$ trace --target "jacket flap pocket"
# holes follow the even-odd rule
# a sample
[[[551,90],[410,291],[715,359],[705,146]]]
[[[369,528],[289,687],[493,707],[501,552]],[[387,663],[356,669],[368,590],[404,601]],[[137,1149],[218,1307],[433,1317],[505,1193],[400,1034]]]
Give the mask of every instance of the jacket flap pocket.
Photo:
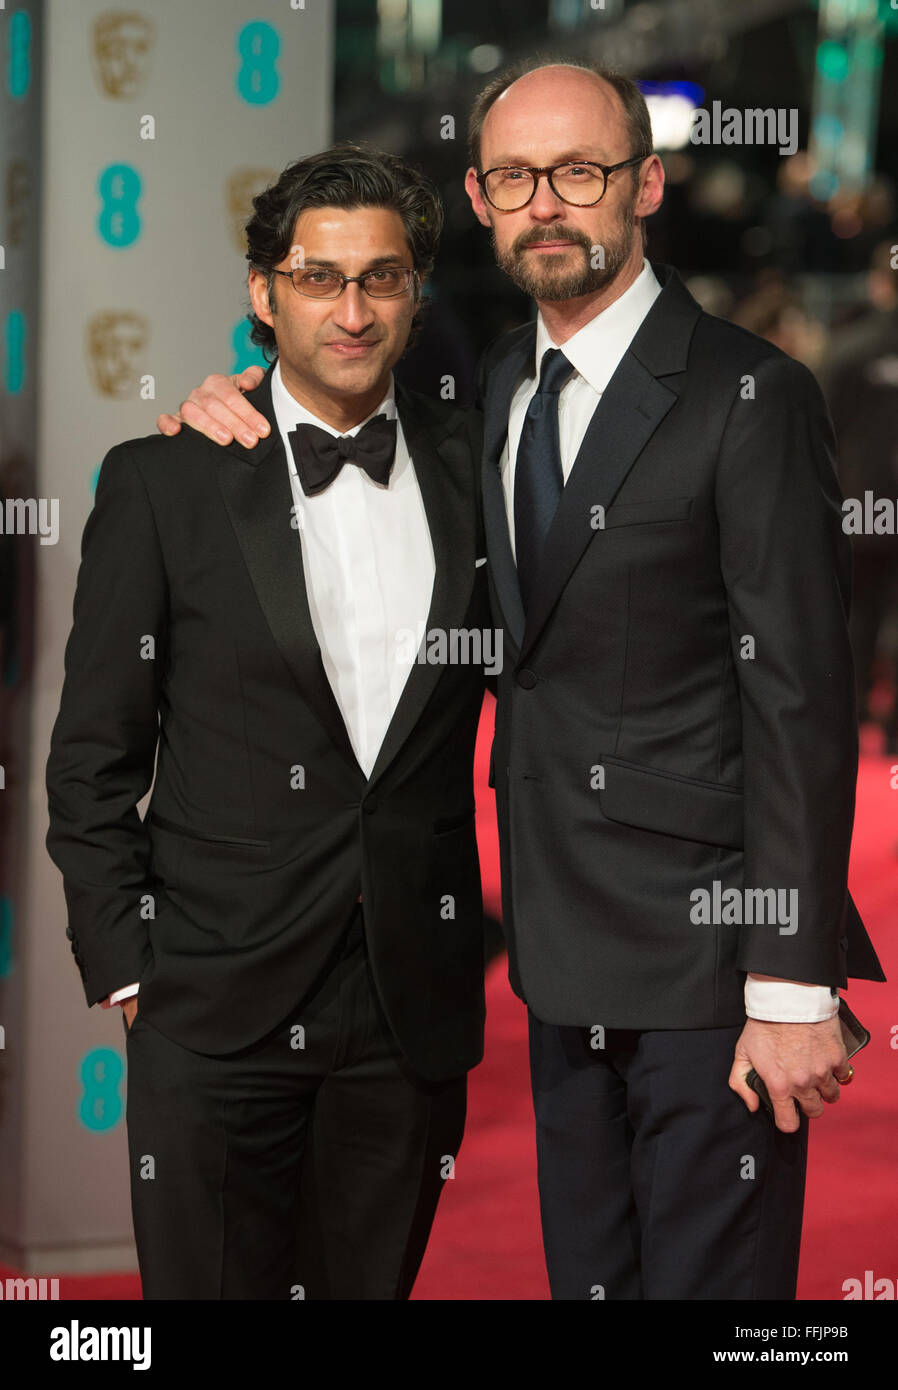
[[[741,790],[655,770],[609,756],[601,759],[604,770],[604,786],[599,791],[601,811],[608,819],[681,838],[728,848],[742,849],[743,845],[743,798]]]
[[[688,519],[692,511],[693,498],[682,497],[627,503],[614,503],[605,515],[604,529],[620,526],[678,521]]]
[[[175,835],[189,839],[217,845],[256,848],[270,850],[270,841],[213,833],[179,824],[151,810],[148,816],[149,823]]]

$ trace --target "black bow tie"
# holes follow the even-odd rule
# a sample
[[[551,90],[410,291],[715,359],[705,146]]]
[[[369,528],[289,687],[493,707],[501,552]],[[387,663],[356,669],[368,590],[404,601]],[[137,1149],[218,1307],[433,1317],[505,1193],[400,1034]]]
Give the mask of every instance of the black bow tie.
[[[316,495],[326,489],[338,475],[345,462],[352,462],[363,468],[375,482],[386,486],[394,463],[396,440],[396,420],[380,415],[365,424],[354,436],[344,435],[336,436],[312,424],[300,424],[288,434],[298,474],[304,493],[308,496]]]

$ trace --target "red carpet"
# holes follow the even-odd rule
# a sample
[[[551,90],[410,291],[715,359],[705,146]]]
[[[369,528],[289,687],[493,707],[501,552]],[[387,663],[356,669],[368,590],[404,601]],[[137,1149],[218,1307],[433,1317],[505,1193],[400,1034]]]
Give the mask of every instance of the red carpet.
[[[894,1183],[894,1119],[896,1051],[891,1045],[896,1019],[893,982],[898,978],[898,949],[893,923],[898,891],[898,791],[890,788],[890,760],[868,755],[861,764],[850,880],[851,892],[879,953],[889,985],[852,981],[845,997],[872,1034],[870,1043],[857,1060],[856,1075],[843,1099],[812,1124],[798,1299],[842,1299],[842,1282],[872,1269],[874,1278],[898,1279],[898,1207]],[[467,1129],[453,1181],[448,1182],[413,1297],[424,1299],[539,1299],[549,1296],[539,1237],[532,1112],[528,1086],[526,1011],[509,989],[504,960],[489,972],[485,1060],[471,1075]],[[485,817],[484,838],[488,842],[494,823]]]
[[[842,1299],[844,1279],[871,1277],[898,1280],[898,1210],[894,1182],[894,1071],[898,1063],[891,1031],[896,1025],[894,981],[898,980],[898,950],[892,921],[898,893],[898,791],[890,787],[890,760],[870,754],[862,759],[850,887],[891,982],[887,986],[853,981],[847,995],[851,1007],[872,1032],[872,1041],[858,1059],[855,1079],[842,1100],[813,1123],[798,1296],[802,1299]],[[414,1297],[429,1300],[525,1300],[549,1298],[540,1243],[532,1116],[527,1073],[526,1013],[507,985],[505,960],[499,960],[489,970],[486,1059],[471,1075],[467,1130],[453,1180],[448,1180]],[[492,711],[488,711],[478,748],[478,821],[487,909],[498,915],[498,880],[492,795],[484,786]],[[139,1298],[137,1276],[63,1278],[62,1298]]]

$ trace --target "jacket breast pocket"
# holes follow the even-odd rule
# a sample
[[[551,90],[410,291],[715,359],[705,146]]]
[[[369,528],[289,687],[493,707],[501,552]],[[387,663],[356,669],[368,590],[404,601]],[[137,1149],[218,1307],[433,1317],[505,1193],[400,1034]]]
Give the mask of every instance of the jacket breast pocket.
[[[604,526],[599,526],[599,530],[628,526],[683,522],[690,520],[694,499],[689,497],[680,497],[623,503],[613,503],[605,515]]]
[[[680,838],[731,849],[741,849],[743,845],[743,789],[657,770],[613,756],[602,756],[599,761],[604,769],[604,786],[599,787],[600,808],[606,819]]]

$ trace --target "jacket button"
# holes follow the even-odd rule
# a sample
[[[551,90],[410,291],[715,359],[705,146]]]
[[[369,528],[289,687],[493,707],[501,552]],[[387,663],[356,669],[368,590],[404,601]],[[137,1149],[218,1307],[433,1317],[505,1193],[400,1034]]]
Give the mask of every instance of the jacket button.
[[[533,689],[537,683],[538,678],[535,672],[529,668],[523,668],[516,674],[516,680],[519,687],[526,689]]]
[[[71,927],[67,926],[65,930],[65,935],[70,941],[74,940],[75,933]]]
[[[368,814],[373,814],[377,809],[378,803],[376,797],[372,795],[363,802],[365,812]]]
[[[847,951],[849,943],[847,937],[841,937],[839,940],[839,946],[843,951]]]

